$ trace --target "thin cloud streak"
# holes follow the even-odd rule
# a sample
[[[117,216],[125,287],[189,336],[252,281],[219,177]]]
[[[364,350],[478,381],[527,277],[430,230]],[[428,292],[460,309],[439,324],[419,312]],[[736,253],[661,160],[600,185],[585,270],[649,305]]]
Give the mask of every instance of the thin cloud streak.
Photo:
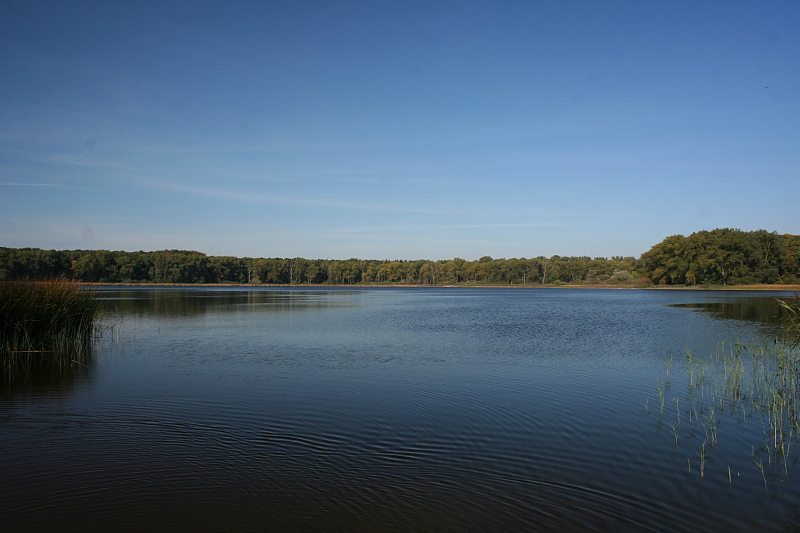
[[[447,216],[453,216],[476,217],[529,218],[533,216],[549,216],[555,225],[568,229],[568,227],[552,218],[553,216],[576,217],[586,218],[612,216],[625,216],[618,213],[592,212],[570,212],[560,211],[556,213],[543,211],[519,213],[510,211],[502,212],[479,212],[474,209],[468,210],[444,210],[394,206],[382,204],[363,204],[313,199],[301,199],[282,195],[220,190],[212,188],[195,187],[173,184],[148,182],[140,184],[163,190],[188,193],[223,200],[251,203],[260,203],[290,205],[371,211],[400,212]],[[443,225],[435,227],[448,228],[513,227],[493,224],[483,225]],[[433,227],[428,224],[419,227]],[[530,227],[538,227],[535,223]]]
[[[34,187],[51,187],[72,189],[85,190],[93,190],[88,188],[56,183],[22,183],[4,182],[0,182],[0,185],[7,186]]]
[[[375,204],[361,204],[311,199],[301,199],[278,195],[268,195],[257,193],[226,191],[215,189],[183,186],[171,184],[151,184],[156,187],[177,192],[182,192],[224,200],[253,203],[262,203],[306,206],[369,211],[381,211],[456,216],[473,216],[473,212],[425,209]]]
[[[559,222],[551,215],[550,218],[556,226],[560,227],[565,230],[568,231],[584,240],[588,241],[592,240],[589,237],[578,232],[564,224]]]

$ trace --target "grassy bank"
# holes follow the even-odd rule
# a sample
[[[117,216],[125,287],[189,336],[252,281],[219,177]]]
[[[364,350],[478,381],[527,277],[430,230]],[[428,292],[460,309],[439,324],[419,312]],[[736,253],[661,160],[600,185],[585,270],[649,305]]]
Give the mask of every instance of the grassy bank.
[[[69,281],[57,279],[45,281],[0,281],[0,354],[6,359],[23,354],[68,352],[74,354],[85,350],[91,337],[100,310],[99,305],[90,292]]]

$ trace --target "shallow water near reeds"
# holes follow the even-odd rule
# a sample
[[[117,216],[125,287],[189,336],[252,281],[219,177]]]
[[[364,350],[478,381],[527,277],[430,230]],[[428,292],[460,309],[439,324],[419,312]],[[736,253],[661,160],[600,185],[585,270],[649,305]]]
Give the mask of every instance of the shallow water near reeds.
[[[0,386],[0,531],[693,531],[785,531],[800,515],[800,487],[791,463],[780,464],[782,474],[766,481],[750,450],[764,430],[758,421],[721,417],[715,449],[699,474],[698,436],[682,433],[677,447],[669,423],[688,390],[683,366],[687,349],[698,355],[714,353],[719,342],[763,342],[776,330],[777,293],[612,290],[416,288],[346,289],[148,288],[99,288],[114,333],[95,342],[90,362],[76,366],[71,374],[33,376]],[[670,381],[664,415],[659,414],[657,382]]]

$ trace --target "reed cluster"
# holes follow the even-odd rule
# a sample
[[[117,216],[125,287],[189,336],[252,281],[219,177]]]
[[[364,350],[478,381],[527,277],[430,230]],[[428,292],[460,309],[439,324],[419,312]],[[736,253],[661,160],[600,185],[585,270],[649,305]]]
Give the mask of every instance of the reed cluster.
[[[21,355],[39,353],[59,353],[80,354],[87,351],[101,307],[90,291],[80,288],[76,283],[61,279],[43,281],[0,281],[0,353],[6,362]]]
[[[781,320],[784,326],[784,332],[780,339],[783,343],[796,348],[800,343],[800,302],[796,303],[792,303],[782,300],[778,300],[783,312]]]
[[[773,341],[760,345],[746,345],[738,343],[731,346],[719,345],[717,351],[709,357],[698,357],[687,351],[685,367],[688,387],[681,403],[678,396],[671,397],[676,409],[671,412],[665,408],[665,397],[670,393],[670,372],[672,361],[667,362],[665,380],[656,380],[656,390],[659,400],[659,428],[665,423],[669,426],[677,448],[683,436],[687,442],[696,441],[696,462],[701,478],[706,474],[706,464],[719,444],[718,429],[725,418],[731,418],[744,427],[749,426],[753,429],[749,434],[760,436],[751,445],[751,460],[760,470],[766,489],[768,480],[773,481],[790,476],[790,467],[798,462],[797,444],[800,439],[800,342],[800,304],[780,301],[784,311],[783,330]],[[732,479],[728,465],[728,480]],[[692,459],[687,459],[691,470]]]

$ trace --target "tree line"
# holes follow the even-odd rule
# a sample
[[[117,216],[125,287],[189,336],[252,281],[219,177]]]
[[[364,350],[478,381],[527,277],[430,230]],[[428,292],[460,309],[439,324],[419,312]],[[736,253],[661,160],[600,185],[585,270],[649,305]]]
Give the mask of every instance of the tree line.
[[[168,250],[148,252],[133,252],[98,250],[46,250],[35,248],[0,248],[0,279],[9,279],[65,277],[83,282],[134,283],[253,283],[276,284],[404,284],[427,285],[454,284],[475,282],[508,284],[600,282],[628,282],[636,278],[635,257],[596,258],[586,257],[569,257],[496,259],[486,256],[474,261],[457,258],[450,260],[364,260],[354,258],[343,260],[292,258],[240,258],[228,256],[211,256],[195,251]]]
[[[794,283],[800,282],[800,236],[759,230],[750,232],[725,228],[708,231],[699,231],[688,236],[676,235],[668,237],[640,257],[639,271],[657,284],[683,284],[687,285],[704,284],[720,285]]]
[[[679,235],[668,237],[637,259],[633,257],[549,257],[496,259],[486,256],[474,261],[457,258],[449,260],[364,260],[354,258],[343,260],[292,258],[240,258],[229,256],[211,256],[195,251],[172,250],[131,252],[100,250],[46,250],[35,248],[0,248],[0,279],[37,279],[64,277],[83,282],[116,283],[168,283],[193,284],[216,283],[307,284],[389,284],[444,285],[477,283],[496,284],[633,284],[644,286],[652,284],[689,284],[791,283],[800,281],[800,237],[763,231],[747,232],[731,228],[697,232],[687,237]]]

